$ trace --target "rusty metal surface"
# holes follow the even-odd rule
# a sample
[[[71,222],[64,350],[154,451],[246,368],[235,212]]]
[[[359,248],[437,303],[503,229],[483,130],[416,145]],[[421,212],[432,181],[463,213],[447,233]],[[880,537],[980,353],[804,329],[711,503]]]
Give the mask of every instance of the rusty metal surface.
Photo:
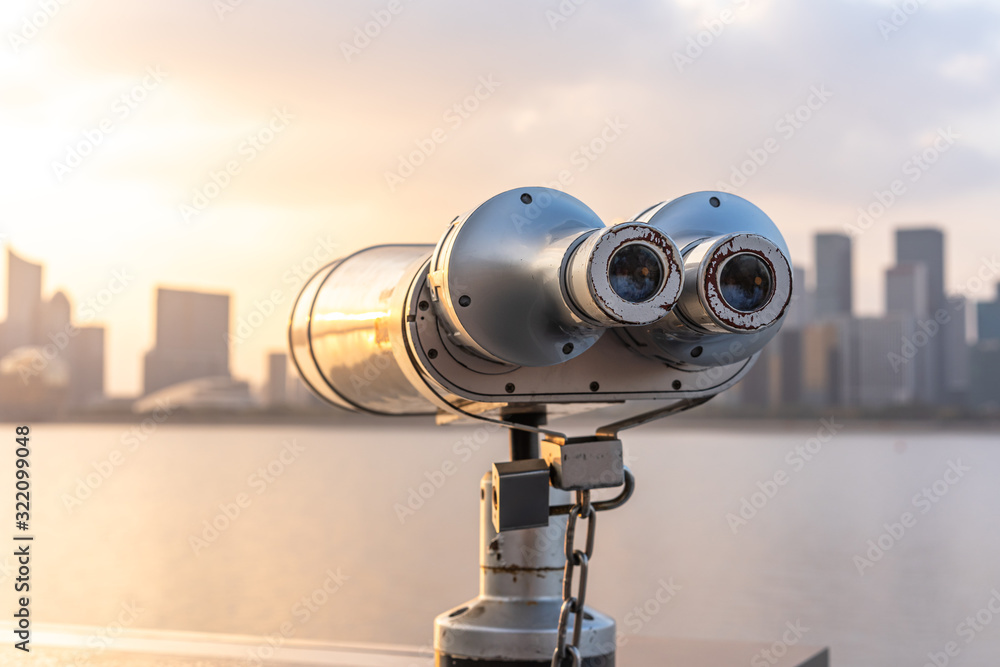
[[[664,231],[681,247],[685,266],[684,286],[676,307],[664,318],[652,325],[627,328],[619,334],[623,341],[639,354],[687,371],[708,370],[753,358],[780,329],[792,291],[792,271],[789,251],[780,231],[766,214],[750,202],[738,196],[721,192],[707,191],[688,195],[646,210],[636,218]],[[765,304],[750,313],[731,308],[722,296],[718,278],[728,259],[742,253],[752,254],[761,259],[772,274],[773,291]]]
[[[782,318],[791,299],[792,279],[791,266],[776,244],[756,234],[738,234],[721,238],[711,246],[699,271],[697,289],[703,305],[706,310],[725,331],[756,331],[773,324]],[[722,296],[719,276],[728,259],[740,254],[752,254],[763,261],[773,277],[773,285],[767,303],[754,312],[741,312],[731,307]]]
[[[668,236],[657,228],[642,223],[628,222],[612,226],[587,238],[575,251],[567,266],[565,282],[571,301],[590,319],[603,326],[629,326],[650,324],[661,319],[670,312],[680,295],[683,282],[683,262],[678,248]],[[611,284],[610,267],[615,254],[626,246],[638,244],[650,250],[659,262],[662,274],[660,282],[654,294],[646,301],[635,303],[625,299],[615,291]]]

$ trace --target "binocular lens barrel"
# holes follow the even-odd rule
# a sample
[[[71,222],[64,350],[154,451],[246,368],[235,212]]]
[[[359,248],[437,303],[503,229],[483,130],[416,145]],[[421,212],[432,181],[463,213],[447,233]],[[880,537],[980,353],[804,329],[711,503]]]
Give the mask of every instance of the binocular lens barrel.
[[[503,192],[453,220],[436,245],[389,245],[367,248],[324,267],[306,283],[293,308],[289,330],[291,355],[306,383],[325,400],[345,408],[380,414],[424,414],[461,405],[497,406],[507,403],[620,401],[635,395],[661,398],[682,392],[716,392],[717,377],[734,378],[777,332],[790,299],[793,275],[786,245],[774,223],[758,208],[740,197],[720,192],[695,193],[647,209],[633,220],[609,226],[581,201],[553,189],[532,187]]]
[[[663,318],[673,307],[680,295],[683,279],[683,264],[679,250],[667,234],[648,225],[628,221],[594,233],[583,241],[570,258],[565,273],[565,281],[571,302],[585,318],[603,327],[617,327],[650,324]]]
[[[406,358],[402,336],[402,309],[405,295],[419,270],[425,266],[433,245],[397,245],[367,248],[321,269],[307,282],[293,308],[289,329],[289,342],[293,360],[306,383],[325,400],[344,408],[382,414],[426,414],[434,410],[408,380],[399,366],[398,357]]]

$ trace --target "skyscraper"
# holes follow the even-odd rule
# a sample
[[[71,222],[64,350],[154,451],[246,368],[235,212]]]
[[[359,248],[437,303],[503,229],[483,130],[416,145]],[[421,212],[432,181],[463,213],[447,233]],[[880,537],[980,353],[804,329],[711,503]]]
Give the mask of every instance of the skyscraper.
[[[41,321],[41,336],[43,343],[47,343],[50,336],[63,332],[68,332],[71,322],[71,305],[68,298],[64,292],[58,290],[49,301],[43,303]]]
[[[896,254],[897,264],[921,264],[925,267],[927,279],[927,298],[928,318],[941,320],[948,315],[944,286],[944,236],[941,230],[934,228],[914,228],[896,230]],[[918,399],[928,405],[938,404],[945,400],[945,339],[955,337],[944,335],[943,330],[948,327],[948,323],[942,323],[940,332],[933,335],[921,350],[918,368]]]
[[[997,285],[997,294],[993,301],[989,302],[981,302],[977,304],[977,326],[978,340],[982,341],[987,340],[1000,340],[1000,282]]]
[[[772,345],[766,346],[761,352],[756,362],[743,379],[738,384],[740,396],[739,400],[743,405],[766,409],[771,409],[778,406],[780,386],[780,358],[773,346],[773,340]]]
[[[149,393],[180,382],[208,377],[229,376],[229,294],[214,294],[157,288],[156,333],[155,347],[145,356],[144,391]]]
[[[858,318],[853,325],[855,340],[854,347],[856,375],[855,399],[857,405],[866,408],[880,408],[888,406],[909,404],[913,402],[916,392],[916,366],[913,362],[917,357],[909,354],[903,342],[914,338],[913,318],[907,317],[886,317],[882,318]]]
[[[966,339],[966,317],[968,306],[965,297],[955,296],[946,299],[945,304],[949,317],[941,327],[943,371],[942,375],[944,398],[947,403],[954,405],[965,404],[970,384],[970,361],[971,351]]]
[[[851,240],[847,235],[832,233],[816,234],[815,240],[816,286],[814,300],[816,317],[821,318],[843,315],[850,316],[852,312],[852,255]]]
[[[1000,410],[1000,381],[996,380],[1000,377],[1000,339],[983,339],[978,342],[972,350],[970,374],[970,386],[968,402],[973,407],[995,411]]]
[[[886,314],[891,315],[907,316],[915,318],[925,318],[929,315],[928,283],[926,266],[921,263],[904,263],[892,267],[886,271]]]
[[[852,362],[854,356],[852,328],[853,322],[845,317],[835,320],[811,324],[803,329],[801,351],[802,375],[801,384],[802,396],[799,403],[818,406],[844,406],[853,405],[855,401],[856,370]]]
[[[101,400],[104,396],[105,344],[105,328],[97,326],[79,327],[69,343],[70,373],[68,400],[73,405],[84,406]]]
[[[932,317],[937,310],[945,307],[944,274],[944,236],[941,230],[934,228],[915,228],[896,230],[896,264],[919,263],[926,267],[929,312]]]
[[[12,250],[8,249],[7,257],[8,271],[7,317],[4,332],[5,339],[0,350],[0,356],[18,347],[37,344],[41,338],[42,301],[41,297],[42,275],[42,266],[31,263],[17,256]]]
[[[283,405],[288,402],[286,389],[287,385],[287,373],[288,359],[286,353],[272,353],[268,355],[268,369],[266,389],[266,404],[273,406]]]
[[[804,372],[803,367],[803,330],[796,328],[791,328],[780,332],[771,345],[777,345],[777,352],[780,358],[778,374],[779,383],[778,398],[781,405],[787,407],[803,404],[803,387],[802,380]]]

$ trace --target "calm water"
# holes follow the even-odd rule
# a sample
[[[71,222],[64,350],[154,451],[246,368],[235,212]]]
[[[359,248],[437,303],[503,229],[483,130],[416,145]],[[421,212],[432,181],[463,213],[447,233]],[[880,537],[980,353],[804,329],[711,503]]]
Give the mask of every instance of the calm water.
[[[478,479],[506,450],[505,434],[467,428],[365,428],[213,427],[164,424],[143,439],[130,434],[129,425],[40,425],[34,428],[34,609],[36,621],[103,626],[122,616],[123,604],[136,606],[133,627],[255,634],[277,633],[283,624],[298,638],[428,644],[434,615],[476,594]],[[987,608],[1000,583],[1000,437],[995,433],[953,433],[847,425],[808,460],[793,451],[817,434],[818,424],[777,431],[649,427],[625,434],[627,455],[639,481],[636,495],[624,509],[602,515],[588,596],[593,606],[613,615],[627,631],[653,635],[765,641],[777,641],[790,621],[808,629],[802,642],[832,647],[835,665],[920,667],[952,641],[960,651],[950,665],[1000,665],[1000,618]],[[675,598],[658,610],[651,602],[664,581],[681,586]],[[853,557],[867,557],[870,539],[890,548],[869,567]],[[744,498],[761,506],[745,525],[734,522]],[[399,509],[422,490],[428,497],[416,511],[401,518]],[[205,530],[214,519],[223,531]]]

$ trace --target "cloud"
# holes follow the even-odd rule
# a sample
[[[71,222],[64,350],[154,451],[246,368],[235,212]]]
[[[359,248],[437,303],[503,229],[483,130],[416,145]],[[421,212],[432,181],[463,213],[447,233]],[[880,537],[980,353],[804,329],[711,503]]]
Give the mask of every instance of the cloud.
[[[62,260],[86,244],[99,266],[112,265],[117,246],[99,240],[127,237],[132,247],[200,254],[178,229],[177,207],[231,159],[278,107],[294,114],[294,121],[255,161],[245,164],[206,213],[193,237],[214,244],[244,233],[240,221],[253,210],[253,229],[279,225],[289,239],[334,226],[346,250],[382,239],[432,242],[450,218],[503,189],[573,176],[566,188],[611,221],[655,202],[725,182],[772,138],[779,146],[738,191],[779,215],[795,252],[808,257],[809,235],[818,228],[838,228],[901,172],[903,162],[926,148],[938,130],[951,127],[961,138],[913,187],[894,215],[934,214],[956,238],[971,231],[981,246],[1000,245],[994,212],[1000,205],[1000,127],[993,121],[1000,106],[1000,17],[990,2],[925,3],[885,38],[879,26],[894,10],[889,2],[798,3],[787,0],[610,3],[513,0],[502,4],[401,0],[400,11],[386,18],[388,3],[246,0],[220,19],[213,0],[140,3],[121,0],[73,0],[16,54],[0,55],[0,71],[11,84],[0,93],[5,147],[0,169],[12,193],[1,212],[11,234]],[[52,180],[51,163],[149,66],[161,66],[169,76],[63,186]],[[193,282],[229,274],[237,291],[267,289],[242,256],[214,251],[214,272],[184,262]],[[391,189],[386,176],[440,128],[446,133],[401,186]],[[473,94],[484,75],[501,84],[456,126],[447,112]],[[625,127],[594,161],[577,158],[611,120]],[[781,120],[808,106],[817,86],[833,94],[789,135]],[[13,3],[0,17],[6,31],[14,30],[36,5]],[[33,235],[44,226],[72,231],[48,241]],[[268,253],[274,237],[261,233],[260,254]],[[962,200],[984,203],[974,211],[953,207]],[[73,216],[87,221],[87,236],[73,226]],[[693,60],[678,70],[678,53]],[[358,51],[346,58],[344,44]]]

